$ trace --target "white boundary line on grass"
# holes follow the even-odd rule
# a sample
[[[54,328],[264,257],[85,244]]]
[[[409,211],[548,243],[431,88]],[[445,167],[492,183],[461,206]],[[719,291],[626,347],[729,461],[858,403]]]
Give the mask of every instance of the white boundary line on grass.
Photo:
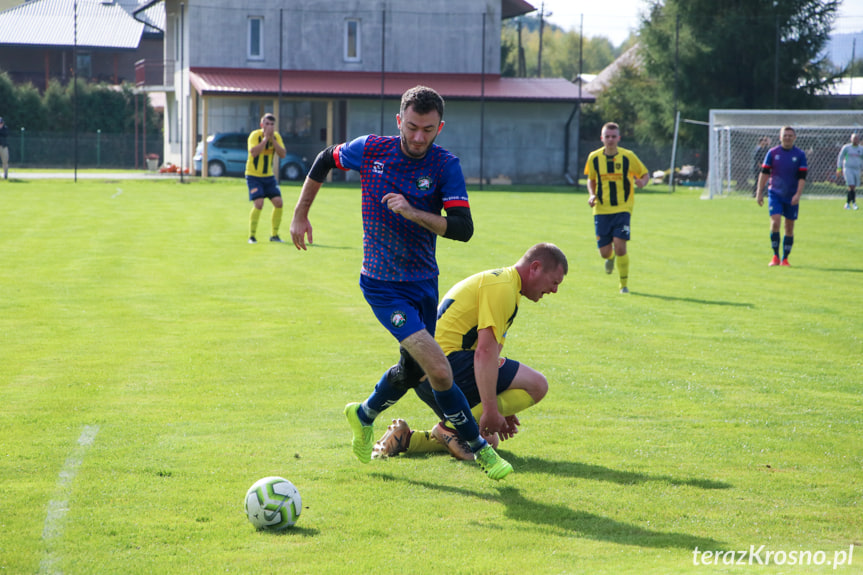
[[[56,544],[62,537],[69,506],[68,502],[73,482],[88,450],[92,445],[99,430],[99,426],[92,426],[86,425],[77,441],[77,446],[66,460],[59,475],[53,499],[48,503],[42,537],[45,543],[45,554],[41,562],[39,572],[41,574],[50,574],[63,573],[57,569],[60,558],[55,550]]]

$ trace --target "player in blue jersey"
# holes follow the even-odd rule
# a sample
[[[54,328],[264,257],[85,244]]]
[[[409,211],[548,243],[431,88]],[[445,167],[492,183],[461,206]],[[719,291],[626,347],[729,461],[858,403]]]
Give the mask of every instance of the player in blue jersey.
[[[512,472],[512,466],[500,457],[481,435],[465,395],[453,382],[452,369],[440,346],[434,339],[438,297],[438,269],[435,254],[437,236],[467,242],[473,234],[473,225],[464,178],[458,158],[433,142],[443,127],[444,100],[429,87],[417,86],[402,94],[400,112],[396,117],[399,136],[387,137],[369,135],[323,150],[316,158],[305,181],[295,208],[290,230],[294,245],[303,251],[313,239],[308,212],[324,180],[333,168],[359,171],[362,184],[363,260],[360,278],[362,293],[380,322],[400,343],[400,361],[382,376],[371,395],[362,403],[349,403],[344,410],[353,434],[353,452],[361,462],[369,463],[374,443],[372,422],[384,410],[396,403],[423,374],[427,375],[436,401],[447,419],[468,442],[479,464],[492,479],[500,479]]]
[[[764,160],[757,187],[756,200],[759,206],[763,206],[763,193],[769,177],[768,199],[769,213],[771,220],[771,243],[774,254],[768,266],[789,266],[788,258],[794,242],[794,225],[798,217],[799,203],[805,184],[808,166],[805,153],[794,145],[796,138],[796,132],[791,126],[785,126],[780,131],[781,145],[770,149]],[[781,219],[785,217],[785,234],[782,246],[783,254],[781,260],[779,254]]]

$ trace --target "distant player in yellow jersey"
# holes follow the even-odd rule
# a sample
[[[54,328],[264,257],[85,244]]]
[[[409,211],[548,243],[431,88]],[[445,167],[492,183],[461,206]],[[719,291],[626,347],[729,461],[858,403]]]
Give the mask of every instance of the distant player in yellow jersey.
[[[249,192],[249,198],[253,205],[250,215],[250,228],[249,243],[253,244],[257,243],[256,236],[257,227],[261,214],[265,198],[269,198],[274,208],[271,221],[272,231],[270,242],[282,242],[278,234],[282,216],[283,203],[279,186],[274,174],[275,154],[284,159],[286,152],[282,138],[275,129],[276,119],[273,114],[267,113],[261,119],[260,124],[261,128],[251,132],[248,139],[248,156],[245,173]]]
[[[533,246],[512,266],[478,273],[459,282],[446,293],[439,304],[435,338],[445,353],[452,368],[455,383],[464,393],[484,437],[495,447],[500,439],[508,439],[518,432],[519,421],[517,413],[539,402],[547,394],[548,382],[543,374],[521,363],[500,355],[509,329],[515,319],[522,296],[536,302],[546,294],[556,293],[568,270],[568,262],[562,251],[555,244],[541,243]],[[446,422],[444,415],[434,398],[430,384],[420,371],[406,377],[423,377],[415,390],[418,396],[435,411],[441,421],[430,431],[412,431],[403,419],[396,419],[374,448],[373,457],[383,459],[403,452],[414,453],[449,450],[454,457],[466,460],[475,459],[470,448]]]
[[[634,153],[618,146],[620,135],[619,126],[615,123],[607,123],[602,127],[601,140],[604,146],[589,155],[585,169],[588,180],[587,184],[589,196],[588,203],[593,209],[596,237],[600,255],[605,260],[605,270],[609,275],[613,272],[616,258],[620,281],[620,293],[628,293],[629,257],[627,250],[627,243],[630,238],[630,223],[634,200],[634,187],[642,188],[647,184],[649,177],[647,169]]]

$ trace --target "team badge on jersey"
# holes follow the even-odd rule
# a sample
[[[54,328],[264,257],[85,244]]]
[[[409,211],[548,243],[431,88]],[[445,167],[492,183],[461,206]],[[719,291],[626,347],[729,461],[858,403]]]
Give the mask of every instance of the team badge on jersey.
[[[425,176],[419,177],[416,181],[416,186],[418,190],[426,191],[430,189],[432,183],[430,178]]]
[[[384,162],[378,161],[374,161],[373,164],[373,172],[377,174],[383,174],[384,172]]]
[[[390,321],[392,326],[396,328],[400,328],[404,326],[406,322],[406,316],[403,312],[399,311],[395,311],[391,314]]]

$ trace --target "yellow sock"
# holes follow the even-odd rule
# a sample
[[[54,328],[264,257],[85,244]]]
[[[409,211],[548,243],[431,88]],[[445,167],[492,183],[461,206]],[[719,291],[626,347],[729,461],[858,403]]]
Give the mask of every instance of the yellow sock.
[[[275,208],[275,206],[272,215],[271,223],[272,227],[272,236],[278,236],[279,229],[282,218],[283,207]]]
[[[629,270],[629,253],[618,257],[617,260],[617,265],[619,273],[620,279],[620,288],[627,287],[628,276]]]
[[[612,249],[609,256],[603,259],[608,260],[613,259],[615,256],[615,254],[613,250]]]
[[[447,451],[447,448],[433,437],[430,431],[414,431],[411,435],[405,453],[422,453]]]
[[[497,403],[499,412],[505,417],[518,413],[532,406],[536,403],[527,391],[520,389],[509,389],[497,396]],[[478,422],[483,412],[481,403],[474,406],[471,411]]]
[[[250,213],[250,237],[255,237],[258,224],[262,211],[262,210],[255,208],[254,204]]]

